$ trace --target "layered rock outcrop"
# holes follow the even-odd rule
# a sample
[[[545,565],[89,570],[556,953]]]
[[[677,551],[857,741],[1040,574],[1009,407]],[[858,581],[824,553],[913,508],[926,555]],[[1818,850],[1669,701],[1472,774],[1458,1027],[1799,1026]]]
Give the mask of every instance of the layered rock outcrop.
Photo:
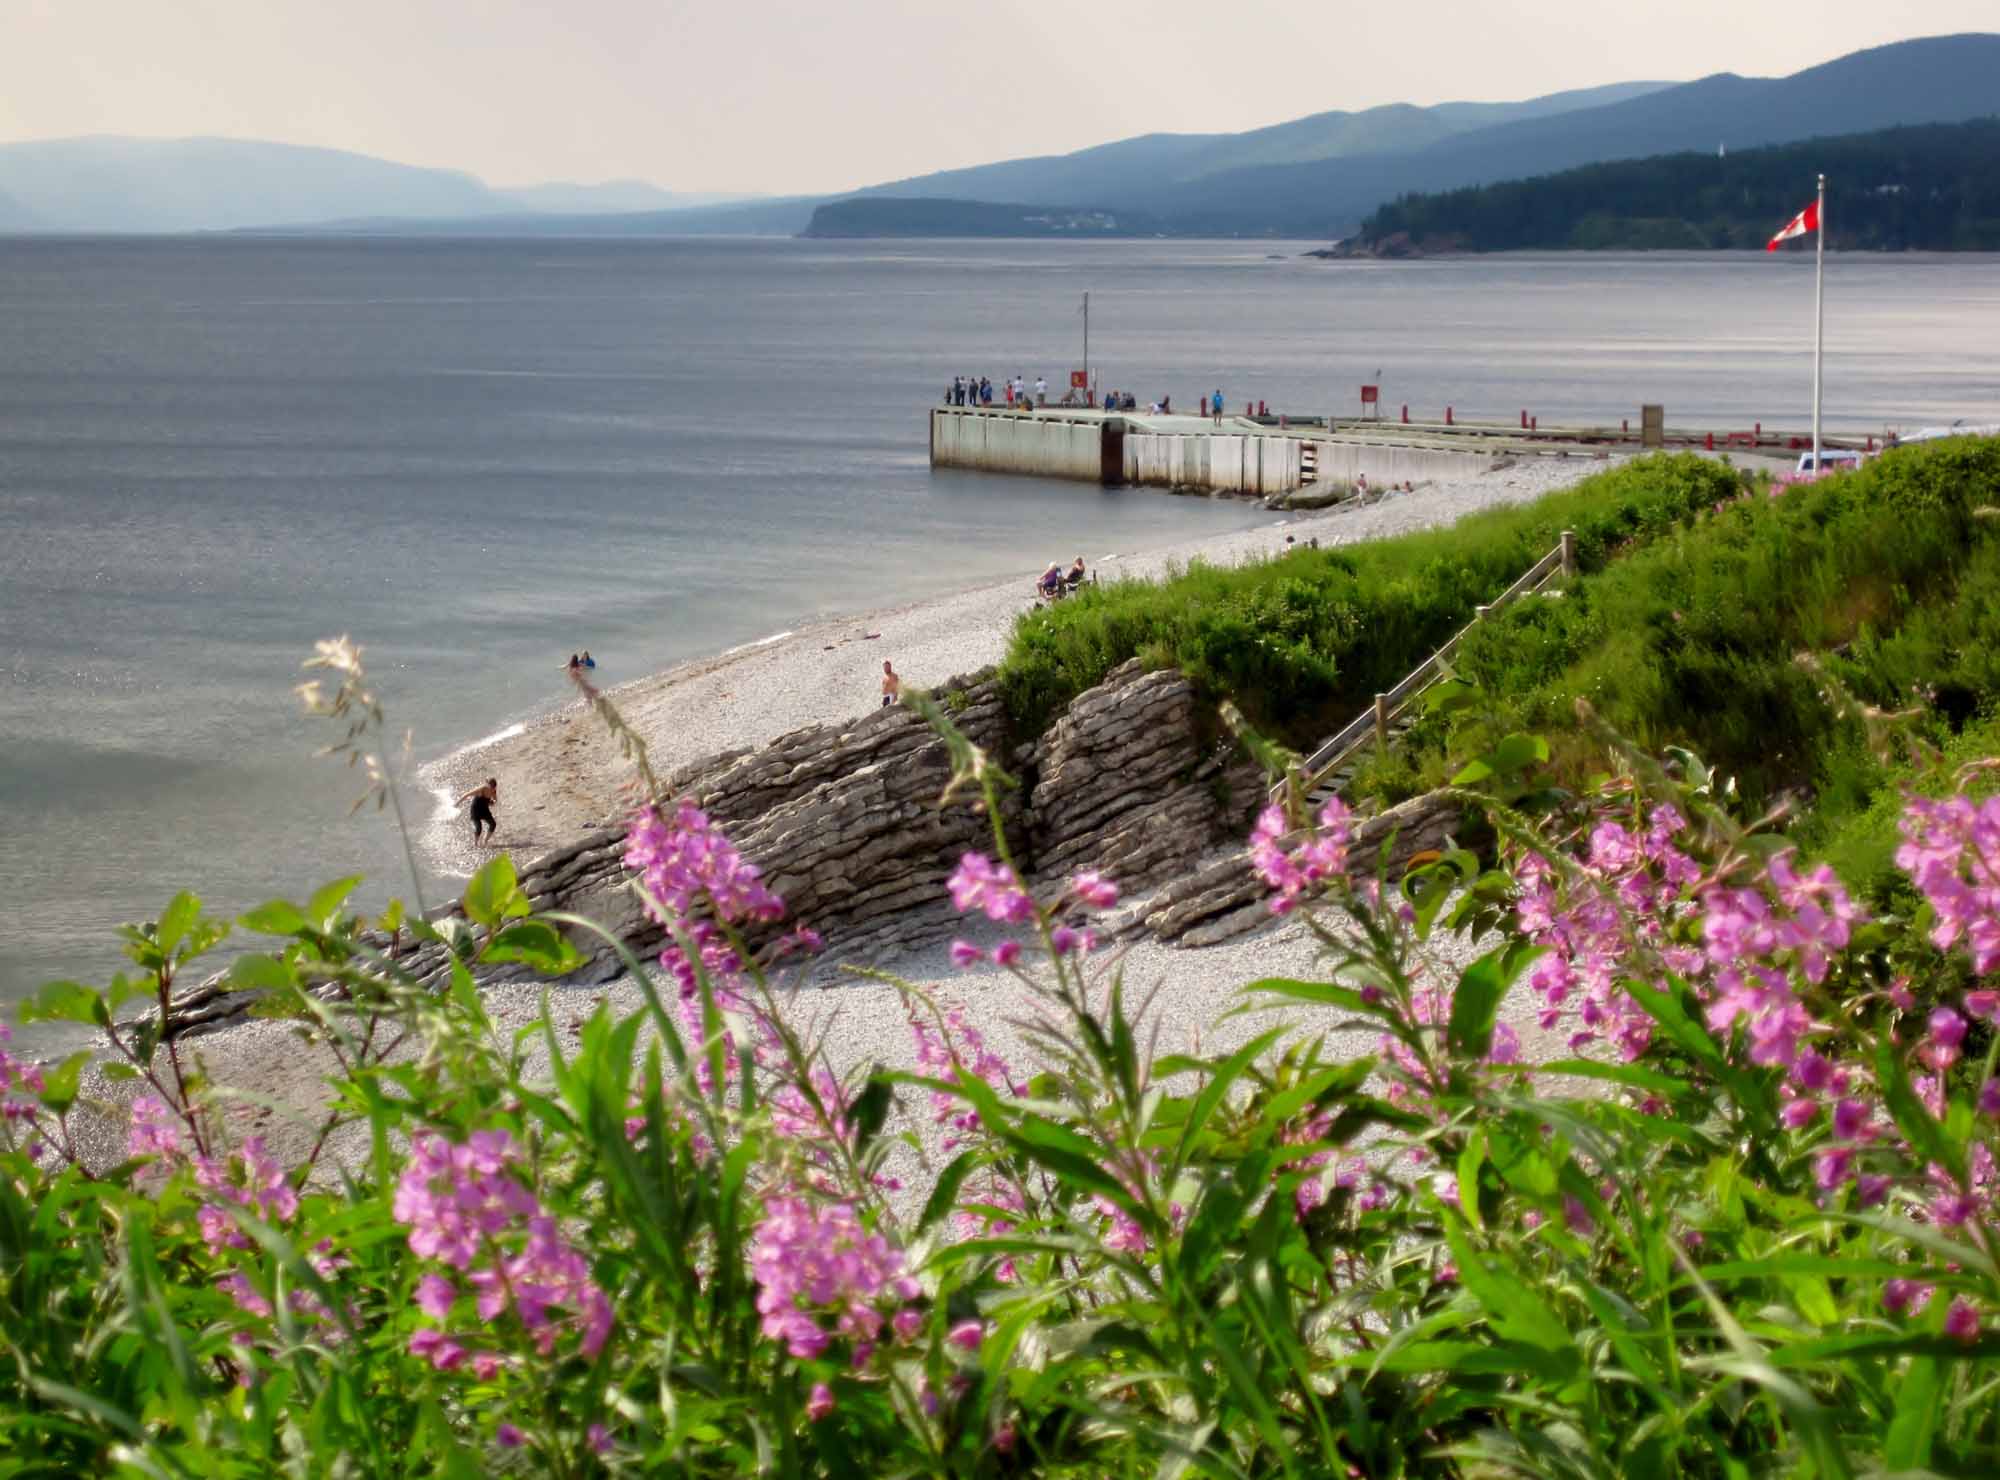
[[[1012,759],[1023,786],[1003,794],[1009,844],[1038,893],[1054,894],[1075,871],[1094,869],[1117,881],[1132,904],[1110,923],[1194,946],[1222,939],[1268,919],[1240,849],[1200,867],[1218,846],[1240,841],[1264,796],[1261,775],[1230,743],[1205,741],[1193,685],[1176,670],[1145,671],[1135,659],[1077,698],[1039,741],[1010,749],[1005,710],[991,670],[950,681],[935,691],[963,737],[992,757]],[[788,905],[788,922],[750,940],[761,947],[794,922],[809,923],[838,955],[877,956],[940,938],[954,921],[944,884],[963,852],[991,848],[991,824],[976,790],[944,797],[952,774],[948,746],[914,710],[893,706],[846,724],[803,728],[757,748],[724,753],[686,767],[664,781],[671,795],[689,797],[718,822]],[[592,918],[642,962],[659,951],[664,932],[645,916],[624,864],[624,830],[607,828],[542,856],[521,872],[520,883],[535,911],[562,910]],[[1355,856],[1372,859],[1382,837],[1398,832],[1397,859],[1441,843],[1454,818],[1414,802],[1362,825]],[[218,978],[183,996],[174,1021],[182,1031],[217,1025],[241,1013],[252,999]],[[606,981],[625,970],[619,951],[599,937],[578,932],[573,941],[589,958],[573,980]],[[439,982],[450,965],[442,946],[405,942],[392,952],[419,981]],[[502,967],[491,980],[527,971]]]

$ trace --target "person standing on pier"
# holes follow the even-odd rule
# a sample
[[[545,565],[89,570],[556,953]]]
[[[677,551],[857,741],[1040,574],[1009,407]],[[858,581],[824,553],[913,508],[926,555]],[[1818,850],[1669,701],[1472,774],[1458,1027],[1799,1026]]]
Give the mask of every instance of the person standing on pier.
[[[1215,424],[1219,426],[1222,421],[1224,409],[1224,402],[1222,390],[1218,387],[1210,403],[1212,410]]]
[[[1045,407],[1047,403],[1046,396],[1047,384],[1045,376],[1038,375],[1035,385],[1035,404],[1039,407]]]

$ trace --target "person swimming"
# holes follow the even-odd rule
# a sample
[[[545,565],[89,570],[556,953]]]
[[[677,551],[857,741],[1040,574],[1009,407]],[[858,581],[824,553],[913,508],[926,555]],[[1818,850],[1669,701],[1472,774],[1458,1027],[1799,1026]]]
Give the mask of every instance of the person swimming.
[[[498,782],[497,777],[489,777],[482,785],[468,791],[457,799],[458,803],[471,802],[470,816],[473,827],[475,844],[490,840],[497,827],[494,808],[497,804]]]
[[[581,666],[586,669],[594,669],[597,665],[588,650],[583,650],[581,657]]]

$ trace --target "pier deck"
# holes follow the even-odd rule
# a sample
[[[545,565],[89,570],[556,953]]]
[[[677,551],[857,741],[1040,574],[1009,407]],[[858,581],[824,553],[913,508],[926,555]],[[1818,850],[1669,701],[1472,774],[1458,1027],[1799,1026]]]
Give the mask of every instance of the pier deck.
[[[1811,444],[1809,434],[1772,428],[1664,428],[1649,442],[1629,424],[1540,426],[1486,421],[1413,422],[1357,418],[1224,415],[1219,418],[1056,406],[1024,408],[933,406],[930,427],[931,465],[1062,478],[1106,485],[1148,485],[1269,497],[1345,488],[1363,476],[1377,484],[1465,475],[1486,469],[1496,457],[1601,456],[1663,448],[1785,459]],[[1822,439],[1828,450],[1873,449],[1873,438],[1829,434]]]

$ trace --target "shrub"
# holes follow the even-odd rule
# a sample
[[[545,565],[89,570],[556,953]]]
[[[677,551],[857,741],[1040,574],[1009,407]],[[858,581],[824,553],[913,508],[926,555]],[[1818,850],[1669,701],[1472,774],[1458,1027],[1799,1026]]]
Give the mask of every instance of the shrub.
[[[1618,551],[1659,537],[1739,491],[1737,474],[1724,465],[1686,453],[1637,460],[1524,506],[1474,514],[1447,528],[1352,547],[1302,550],[1224,570],[1198,561],[1160,582],[1123,580],[1088,588],[1077,598],[1022,615],[999,673],[1003,694],[1019,731],[1036,735],[1068,701],[1135,655],[1156,666],[1178,665],[1215,698],[1233,698],[1251,719],[1292,743],[1309,744],[1346,721],[1428,655],[1573,529],[1584,569],[1598,569]]]

